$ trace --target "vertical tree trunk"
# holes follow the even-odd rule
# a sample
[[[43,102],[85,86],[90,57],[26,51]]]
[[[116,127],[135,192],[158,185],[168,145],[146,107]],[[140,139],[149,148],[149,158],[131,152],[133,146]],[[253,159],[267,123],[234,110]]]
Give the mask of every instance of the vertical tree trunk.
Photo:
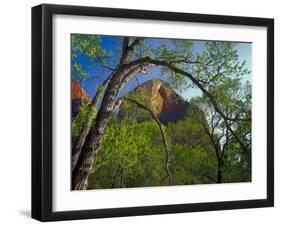
[[[220,170],[218,170],[217,179],[217,183],[222,183],[222,171]]]
[[[75,167],[72,172],[72,189],[77,190],[82,190],[87,188],[87,178],[91,171],[95,153],[96,153],[100,145],[105,128],[110,118],[113,111],[114,105],[114,100],[117,94],[118,90],[118,81],[120,82],[121,78],[120,75],[115,75],[116,77],[111,79],[107,88],[105,92],[103,100],[99,111],[98,112],[95,125],[90,129],[89,133],[86,138],[80,154]]]
[[[120,186],[123,188],[127,187],[125,186],[123,178],[124,178],[123,175],[123,170],[121,167],[120,174]]]
[[[111,117],[112,113],[115,109],[118,104],[115,100],[119,90],[126,84],[129,79],[134,76],[142,70],[143,66],[137,66],[126,73],[120,68],[112,77],[106,89],[101,106],[98,112],[95,125],[90,130],[86,138],[80,154],[72,173],[72,189],[79,190],[86,189],[87,179],[89,174],[90,174],[95,153],[96,153],[101,143],[105,127],[106,127]]]
[[[119,165],[116,170],[114,174],[114,176],[111,186],[111,188],[114,188],[116,184],[116,183],[121,171],[121,166]]]
[[[87,135],[88,135],[95,115],[95,109],[97,106],[98,102],[105,90],[111,77],[110,75],[109,78],[104,81],[101,85],[101,86],[92,100],[91,104],[88,106],[90,109],[90,111],[88,115],[85,123],[79,135],[79,137],[74,146],[72,149],[72,169],[73,171],[76,165],[83,146]]]
[[[87,188],[87,181],[93,165],[94,157],[98,150],[102,141],[103,134],[106,127],[108,123],[115,108],[118,104],[115,99],[120,89],[130,78],[134,76],[138,73],[142,71],[143,67],[142,65],[133,65],[129,67],[123,67],[128,61],[130,54],[139,43],[142,39],[136,38],[130,46],[129,44],[129,38],[124,38],[122,57],[121,56],[119,67],[113,74],[106,89],[100,108],[97,115],[95,125],[90,130],[86,138],[75,166],[73,167],[72,174],[72,190],[81,190]]]
[[[217,177],[217,183],[222,183],[222,160],[219,160],[218,162]]]

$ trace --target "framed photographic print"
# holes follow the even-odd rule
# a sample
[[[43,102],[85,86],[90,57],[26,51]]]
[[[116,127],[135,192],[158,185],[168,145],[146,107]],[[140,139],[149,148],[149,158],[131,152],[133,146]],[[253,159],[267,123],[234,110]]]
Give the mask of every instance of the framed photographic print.
[[[32,217],[41,221],[48,221],[186,212],[261,207],[268,207],[274,205],[274,67],[274,19],[150,11],[43,4],[32,8]]]

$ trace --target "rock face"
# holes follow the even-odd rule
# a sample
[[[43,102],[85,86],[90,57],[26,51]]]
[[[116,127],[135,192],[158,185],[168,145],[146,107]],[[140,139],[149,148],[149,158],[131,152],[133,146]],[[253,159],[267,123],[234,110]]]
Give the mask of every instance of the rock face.
[[[73,118],[77,115],[78,111],[78,108],[81,103],[81,96],[82,94],[83,101],[90,102],[91,100],[91,99],[87,93],[84,89],[82,89],[80,84],[75,80],[72,77],[71,82],[71,92],[72,110],[72,118]]]
[[[159,79],[155,79],[147,82],[138,87],[129,94],[134,97],[139,100],[152,110],[154,113],[163,124],[167,124],[169,122],[175,122],[181,120],[185,118],[189,103],[185,101],[180,96],[170,89],[167,83]],[[122,106],[120,115],[124,117],[130,117],[130,115],[122,110]]]

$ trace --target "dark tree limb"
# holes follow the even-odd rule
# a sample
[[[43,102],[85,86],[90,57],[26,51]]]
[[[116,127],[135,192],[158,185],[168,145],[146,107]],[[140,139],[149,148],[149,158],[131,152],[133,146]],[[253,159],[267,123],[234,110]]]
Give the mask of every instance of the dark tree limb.
[[[218,183],[216,179],[212,177],[205,174],[201,175],[216,183]]]
[[[233,136],[237,141],[245,153],[249,152],[247,148],[242,141],[232,129],[228,121],[235,121],[238,119],[233,119],[228,117],[222,112],[217,103],[215,99],[211,94],[211,93],[207,91],[204,87],[194,76],[187,72],[180,69],[169,63],[165,61],[156,60],[149,57],[145,57],[136,60],[124,65],[123,67],[130,67],[136,65],[145,63],[149,63],[155,65],[162,66],[166,67],[175,72],[183,75],[190,79],[202,92],[205,96],[207,96],[213,105],[216,111],[223,119],[227,128],[231,133]]]
[[[72,189],[86,189],[88,176],[91,170],[94,158],[102,141],[103,133],[106,126],[109,121],[113,111],[117,105],[115,99],[120,89],[132,76],[126,76],[126,74],[135,69],[141,69],[137,66],[153,66],[151,65],[163,66],[171,70],[188,78],[202,91],[204,95],[208,97],[212,103],[216,111],[223,119],[226,126],[238,142],[242,149],[247,152],[247,149],[240,139],[231,128],[229,121],[236,121],[239,119],[233,119],[226,116],[219,107],[215,99],[208,90],[204,87],[200,81],[199,81],[189,73],[176,67],[171,63],[164,61],[152,59],[150,57],[146,57],[135,60],[128,63],[130,55],[142,39],[137,37],[129,46],[129,38],[123,40],[123,50],[119,66],[116,70],[105,91],[101,106],[98,112],[94,127],[92,127],[87,136],[80,155],[75,168],[74,168],[72,176]],[[169,158],[166,158],[166,162],[169,163]],[[169,168],[167,168],[167,173],[169,172]]]
[[[114,188],[116,183],[121,171],[121,167],[120,164],[117,168],[117,169],[114,174],[113,181],[112,180],[111,188]]]
[[[129,37],[124,37],[123,40],[122,55],[120,60],[120,64],[118,65],[122,65],[121,66],[128,62],[129,57],[131,52],[133,52],[136,46],[138,46],[143,39],[141,38],[137,38],[133,41],[131,45],[129,45]]]
[[[101,66],[111,71],[115,71],[116,69],[109,66],[105,64],[101,63],[100,64]]]
[[[160,130],[163,142],[165,149],[166,158],[165,159],[165,166],[166,172],[169,178],[169,182],[168,185],[171,185],[172,183],[172,176],[171,172],[169,168],[170,157],[169,156],[169,150],[167,140],[163,129],[162,126],[161,122],[159,120],[155,115],[151,109],[133,99],[124,97],[123,99],[126,101],[129,101],[135,104],[139,107],[149,112],[150,114],[157,124]]]
[[[123,55],[126,51],[128,47],[129,43],[129,37],[125,37],[123,38],[122,47],[122,53]]]

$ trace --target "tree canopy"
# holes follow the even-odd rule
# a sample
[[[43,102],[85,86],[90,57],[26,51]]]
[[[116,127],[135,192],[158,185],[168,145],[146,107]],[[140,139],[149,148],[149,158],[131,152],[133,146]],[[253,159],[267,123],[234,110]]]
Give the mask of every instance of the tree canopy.
[[[102,83],[96,83],[95,94],[91,103],[82,103],[76,119],[72,122],[73,156],[72,189],[80,189],[174,185],[238,182],[251,181],[251,94],[250,71],[246,61],[242,60],[236,47],[237,43],[220,41],[203,41],[199,44],[195,41],[187,40],[140,38],[118,37],[114,47],[104,44],[102,36],[72,34],[72,73],[76,75],[77,79],[82,81],[94,75],[84,69],[80,59],[82,55],[87,57],[88,61],[106,69]],[[188,91],[196,89],[198,93],[190,98],[184,118],[164,125],[160,122],[151,105],[151,96],[147,94],[138,95],[133,89],[140,86],[139,78],[154,79],[159,77],[169,84],[169,88],[178,94],[178,98],[182,98]],[[125,119],[119,116],[124,112],[132,117]],[[121,92],[127,88],[129,83],[129,92]]]

